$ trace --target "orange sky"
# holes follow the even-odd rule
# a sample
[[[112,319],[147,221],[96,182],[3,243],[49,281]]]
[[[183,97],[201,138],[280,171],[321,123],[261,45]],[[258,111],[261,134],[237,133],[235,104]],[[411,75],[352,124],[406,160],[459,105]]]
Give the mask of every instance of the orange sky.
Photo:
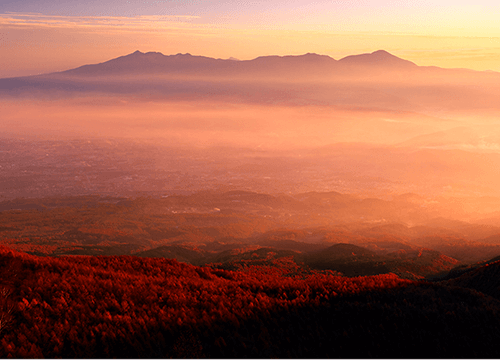
[[[152,2],[132,0],[129,8],[119,8],[116,1],[101,1],[98,9],[93,1],[68,2],[56,1],[60,7],[50,7],[54,2],[42,1],[27,1],[17,7],[0,4],[0,77],[28,75],[64,70],[85,64],[101,62],[136,51],[158,51],[164,54],[186,53],[221,58],[235,57],[241,59],[250,59],[263,55],[290,55],[312,52],[329,55],[337,59],[349,55],[384,49],[398,56],[422,65],[430,65],[500,71],[500,28],[497,24],[500,14],[500,5],[493,5],[483,0],[471,1],[430,1],[406,2],[390,0],[340,2],[336,1],[317,1],[312,5],[302,0],[257,2],[252,5],[230,5],[222,1],[209,1],[195,5],[186,1],[160,2],[163,7],[153,7]]]

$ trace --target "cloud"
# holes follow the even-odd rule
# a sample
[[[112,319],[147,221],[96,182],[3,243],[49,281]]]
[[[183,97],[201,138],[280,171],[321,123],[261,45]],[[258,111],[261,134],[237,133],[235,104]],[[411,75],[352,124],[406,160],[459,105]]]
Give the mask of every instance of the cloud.
[[[106,30],[131,31],[135,32],[140,31],[153,31],[205,27],[206,25],[194,22],[200,19],[200,16],[182,15],[147,15],[129,17],[125,16],[63,16],[47,15],[36,13],[6,13],[0,15],[0,27],[33,28],[56,28],[86,30]]]

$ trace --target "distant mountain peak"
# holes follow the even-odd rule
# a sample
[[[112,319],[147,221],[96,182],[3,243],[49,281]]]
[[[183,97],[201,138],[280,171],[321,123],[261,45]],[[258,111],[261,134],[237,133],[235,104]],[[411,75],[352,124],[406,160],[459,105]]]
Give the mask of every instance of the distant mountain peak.
[[[403,67],[416,67],[417,65],[410,61],[402,59],[384,50],[378,50],[371,53],[367,53],[356,55],[351,55],[343,58],[338,61],[346,64],[358,65],[371,66],[380,66]]]
[[[373,59],[377,59],[380,60],[389,59],[407,62],[411,62],[410,61],[402,59],[384,50],[379,50],[375,51],[368,55]]]
[[[307,54],[296,56],[300,58],[313,59],[318,59],[332,61],[336,61],[336,60],[329,56],[315,53],[305,53]]]
[[[155,52],[151,51],[149,52],[145,52],[145,53],[138,50],[136,50],[136,51],[126,56],[159,56],[166,56],[159,52]]]
[[[326,55],[322,55],[315,53],[308,52],[308,53],[301,55],[298,56],[307,57],[329,57]]]
[[[371,55],[380,56],[386,56],[395,57],[395,56],[384,50],[379,50],[372,52]]]

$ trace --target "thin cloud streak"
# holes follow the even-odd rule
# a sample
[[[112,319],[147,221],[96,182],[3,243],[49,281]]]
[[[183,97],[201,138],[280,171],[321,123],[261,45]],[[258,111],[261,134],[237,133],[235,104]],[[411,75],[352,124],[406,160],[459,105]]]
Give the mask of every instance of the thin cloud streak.
[[[200,16],[182,15],[144,15],[131,17],[119,16],[61,16],[47,15],[35,13],[9,13],[5,14],[0,14],[0,27],[49,28],[67,28],[84,30],[93,29],[130,31],[165,30],[180,28],[202,28],[208,26],[204,24],[196,24],[189,21],[200,19]]]

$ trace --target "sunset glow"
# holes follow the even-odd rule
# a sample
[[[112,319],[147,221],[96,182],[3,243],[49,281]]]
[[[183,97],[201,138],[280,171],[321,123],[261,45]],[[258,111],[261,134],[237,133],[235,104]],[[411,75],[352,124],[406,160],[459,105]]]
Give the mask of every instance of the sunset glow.
[[[487,1],[433,1],[422,1],[409,3],[391,0],[342,2],[321,1],[311,4],[305,1],[260,1],[247,4],[213,1],[196,4],[184,1],[152,2],[135,0],[124,3],[115,1],[89,2],[65,2],[33,1],[0,4],[0,77],[36,74],[64,70],[87,63],[96,63],[137,50],[161,52],[165,54],[188,53],[219,58],[251,59],[263,55],[296,55],[311,52],[328,55],[337,59],[349,55],[383,49],[421,65],[430,65],[500,71],[500,28],[496,25],[500,14],[500,6]]]

